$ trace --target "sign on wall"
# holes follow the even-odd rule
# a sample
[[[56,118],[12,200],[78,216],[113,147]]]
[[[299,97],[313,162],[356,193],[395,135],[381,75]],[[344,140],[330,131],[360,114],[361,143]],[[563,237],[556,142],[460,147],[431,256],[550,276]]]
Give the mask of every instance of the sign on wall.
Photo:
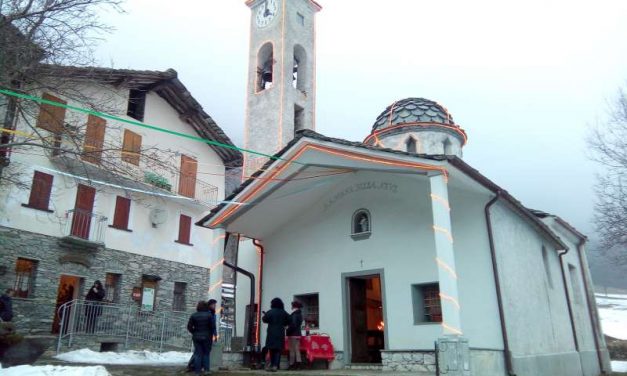
[[[144,311],[152,311],[154,308],[154,303],[155,289],[150,287],[144,287],[142,292],[142,296],[141,309]]]

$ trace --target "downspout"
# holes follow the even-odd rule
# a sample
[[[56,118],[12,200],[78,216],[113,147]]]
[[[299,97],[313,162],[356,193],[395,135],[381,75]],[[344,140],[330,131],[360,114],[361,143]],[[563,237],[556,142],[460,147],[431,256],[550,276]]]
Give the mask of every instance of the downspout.
[[[260,255],[259,270],[258,278],[259,280],[258,295],[258,299],[259,303],[257,315],[258,315],[257,320],[257,344],[260,345],[261,341],[261,315],[262,293],[263,271],[263,266],[265,251],[264,247],[259,240],[253,238],[253,245],[259,248]]]
[[[512,355],[510,350],[509,341],[509,337],[507,331],[504,313],[504,309],[501,289],[500,276],[496,256],[490,212],[491,206],[495,204],[501,196],[501,191],[497,191],[495,196],[487,203],[484,209],[485,217],[487,228],[491,258],[495,283],[497,299],[504,348],[505,362],[508,375],[512,376],[516,375],[513,369]]]
[[[248,342],[247,344],[247,350],[250,351],[252,346],[251,343],[253,339],[253,328],[254,312],[252,309],[254,307],[255,291],[255,278],[254,274],[237,266],[231,264],[226,261],[223,261],[223,265],[232,269],[250,278],[251,289],[250,292],[250,307],[248,321],[248,326],[246,329]]]
[[[584,268],[583,249],[586,239],[581,239],[577,246],[577,252],[580,264],[582,278],[586,294],[585,293],[586,298],[587,308],[590,319],[594,340],[597,357],[599,364],[600,370],[602,374],[606,374],[603,363],[597,330],[598,328],[597,323],[596,316],[593,312],[593,307],[590,300],[589,287]]]

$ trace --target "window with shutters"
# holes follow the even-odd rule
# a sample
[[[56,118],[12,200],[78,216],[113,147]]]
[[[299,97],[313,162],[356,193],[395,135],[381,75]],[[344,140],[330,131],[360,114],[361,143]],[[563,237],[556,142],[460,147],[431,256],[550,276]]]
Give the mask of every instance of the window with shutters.
[[[195,194],[196,183],[197,173],[197,161],[194,159],[185,155],[181,155],[181,159],[179,187],[179,194],[187,197],[194,198]]]
[[[135,165],[139,165],[141,149],[142,136],[129,130],[125,130],[124,133],[122,153],[122,160]]]
[[[36,126],[54,133],[59,133],[63,130],[63,126],[65,118],[66,108],[56,106],[49,104],[43,103],[41,104]],[[42,94],[42,99],[63,104],[68,103],[59,98],[47,93]]]
[[[111,273],[107,273],[105,279],[105,291],[106,295],[104,299],[109,302],[114,303],[119,303],[121,274]]]
[[[191,217],[181,214],[179,224],[179,233],[178,240],[175,242],[187,245],[194,245],[190,243],[191,235]]]
[[[49,203],[51,195],[51,191],[53,182],[53,176],[36,170],[34,173],[28,204],[22,204],[22,206],[44,211],[53,212],[49,208]]]
[[[110,227],[122,230],[131,231],[128,228],[130,208],[131,204],[131,200],[125,197],[117,196],[116,201],[115,209],[113,219],[113,224],[108,227]]]
[[[99,164],[101,161],[106,125],[106,121],[100,117],[89,115],[86,130],[84,142],[82,159],[87,162]]]
[[[18,258],[16,262],[16,270],[15,268],[16,278],[14,288],[16,297],[25,298],[32,297],[34,288],[34,281],[36,273],[37,265],[37,261],[23,258]]]
[[[185,311],[186,309],[185,301],[186,283],[182,282],[174,282],[173,301],[173,311]]]

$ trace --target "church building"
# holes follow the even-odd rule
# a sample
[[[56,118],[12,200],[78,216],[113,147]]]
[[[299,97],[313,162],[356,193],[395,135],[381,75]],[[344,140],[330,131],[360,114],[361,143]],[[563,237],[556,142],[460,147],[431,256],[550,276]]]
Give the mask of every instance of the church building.
[[[328,334],[335,348],[334,368],[370,368],[446,375],[591,376],[610,372],[608,353],[600,327],[585,251],[586,237],[559,217],[524,207],[522,203],[462,159],[467,134],[443,105],[420,97],[402,99],[390,104],[377,118],[362,143],[323,136],[315,131],[315,14],[322,9],[314,0],[248,0],[247,5],[252,9],[245,147],[273,157],[246,155],[243,184],[224,202],[196,224],[254,241],[239,242],[238,266],[254,274],[259,285],[253,295],[261,310],[268,310],[273,297],[303,302],[305,323],[310,332]],[[241,278],[237,286],[238,318],[242,318],[249,291]],[[266,326],[257,326],[263,345]]]

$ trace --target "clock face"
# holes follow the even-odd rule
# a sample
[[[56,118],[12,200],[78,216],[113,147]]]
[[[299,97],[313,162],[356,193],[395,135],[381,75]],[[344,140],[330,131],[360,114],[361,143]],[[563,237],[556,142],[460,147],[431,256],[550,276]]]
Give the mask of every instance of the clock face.
[[[263,28],[269,25],[273,20],[278,13],[278,9],[277,0],[264,0],[259,6],[257,10],[256,17],[256,23],[259,28]]]

